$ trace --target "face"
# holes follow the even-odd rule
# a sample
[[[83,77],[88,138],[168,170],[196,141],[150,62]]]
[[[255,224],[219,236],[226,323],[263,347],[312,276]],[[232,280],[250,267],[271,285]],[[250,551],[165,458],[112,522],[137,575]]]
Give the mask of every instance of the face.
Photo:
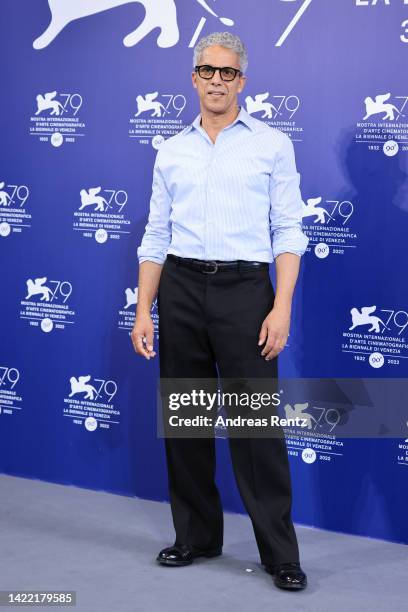
[[[237,75],[233,81],[224,81],[221,79],[220,72],[216,71],[214,75],[211,79],[202,79],[197,72],[192,72],[192,79],[193,85],[197,90],[199,96],[201,109],[211,113],[220,114],[227,113],[238,105],[237,96],[242,90],[246,81],[246,77]],[[206,64],[219,67],[229,67],[240,69],[239,57],[238,54],[230,49],[217,45],[213,45],[205,49],[199,58],[197,64],[202,65]]]

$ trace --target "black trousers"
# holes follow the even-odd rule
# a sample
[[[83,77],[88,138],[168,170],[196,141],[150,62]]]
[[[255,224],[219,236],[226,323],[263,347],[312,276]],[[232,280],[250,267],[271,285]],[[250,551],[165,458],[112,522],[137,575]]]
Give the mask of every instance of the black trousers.
[[[250,268],[207,274],[184,267],[167,258],[162,270],[158,291],[160,378],[192,378],[277,377],[277,357],[267,362],[262,355],[258,340],[262,322],[273,306],[275,296],[268,268]],[[228,438],[234,473],[240,495],[251,520],[262,564],[275,564],[299,560],[298,544],[291,516],[291,480],[285,440],[283,436],[272,438]],[[175,438],[165,437],[169,492],[173,521],[176,534],[175,544],[189,544],[202,549],[222,547],[223,543],[223,511],[215,479],[215,438]]]

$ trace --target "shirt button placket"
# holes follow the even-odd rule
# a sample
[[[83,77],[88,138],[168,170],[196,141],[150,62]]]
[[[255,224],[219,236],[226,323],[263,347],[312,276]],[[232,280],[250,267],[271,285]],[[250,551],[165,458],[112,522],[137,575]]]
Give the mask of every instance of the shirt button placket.
[[[208,257],[210,240],[211,221],[211,215],[210,213],[212,204],[212,200],[214,196],[214,189],[212,179],[212,174],[217,157],[216,156],[217,151],[216,148],[216,144],[212,144],[212,147],[207,168],[206,187],[205,226],[205,254],[206,258]]]

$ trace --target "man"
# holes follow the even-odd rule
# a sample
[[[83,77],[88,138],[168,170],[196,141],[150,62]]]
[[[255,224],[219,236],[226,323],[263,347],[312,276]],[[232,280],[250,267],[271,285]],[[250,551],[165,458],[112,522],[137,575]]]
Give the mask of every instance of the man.
[[[237,103],[237,95],[244,89],[247,54],[241,39],[227,32],[211,34],[198,42],[194,50],[192,82],[198,93],[201,111],[192,124],[162,144],[156,157],[149,217],[138,253],[140,267],[137,312],[131,337],[136,352],[148,359],[156,355],[153,344],[154,329],[149,310],[158,292],[160,376],[168,378],[216,378],[219,372],[221,377],[277,377],[277,355],[284,348],[289,332],[292,299],[301,259],[309,240],[302,232],[301,198],[293,146],[288,136],[251,116]],[[252,522],[262,564],[280,588],[299,589],[306,587],[307,579],[300,566],[297,540],[291,517],[291,481],[285,440],[283,436],[271,439],[229,438],[232,461],[239,491]],[[215,482],[215,438],[195,439],[165,437],[171,507],[176,535],[175,544],[160,551],[157,561],[167,565],[188,565],[198,556],[211,557],[221,554],[223,541],[223,516],[220,498]],[[276,262],[276,295],[270,282],[269,263]]]

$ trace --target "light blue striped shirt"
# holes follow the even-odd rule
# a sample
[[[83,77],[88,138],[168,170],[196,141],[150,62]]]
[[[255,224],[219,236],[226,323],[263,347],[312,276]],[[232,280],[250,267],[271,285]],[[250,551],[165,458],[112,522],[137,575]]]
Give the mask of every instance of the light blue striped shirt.
[[[182,131],[164,141],[158,150],[154,165],[152,191],[148,220],[141,243],[137,250],[139,263],[149,260],[163,265],[168,252],[183,257],[207,260],[244,260],[272,262],[280,253],[287,252],[302,256],[310,239],[302,232],[302,199],[299,187],[301,174],[297,173],[293,143],[286,134],[249,115],[241,106],[236,120],[219,132],[214,144],[200,124],[201,114]]]

